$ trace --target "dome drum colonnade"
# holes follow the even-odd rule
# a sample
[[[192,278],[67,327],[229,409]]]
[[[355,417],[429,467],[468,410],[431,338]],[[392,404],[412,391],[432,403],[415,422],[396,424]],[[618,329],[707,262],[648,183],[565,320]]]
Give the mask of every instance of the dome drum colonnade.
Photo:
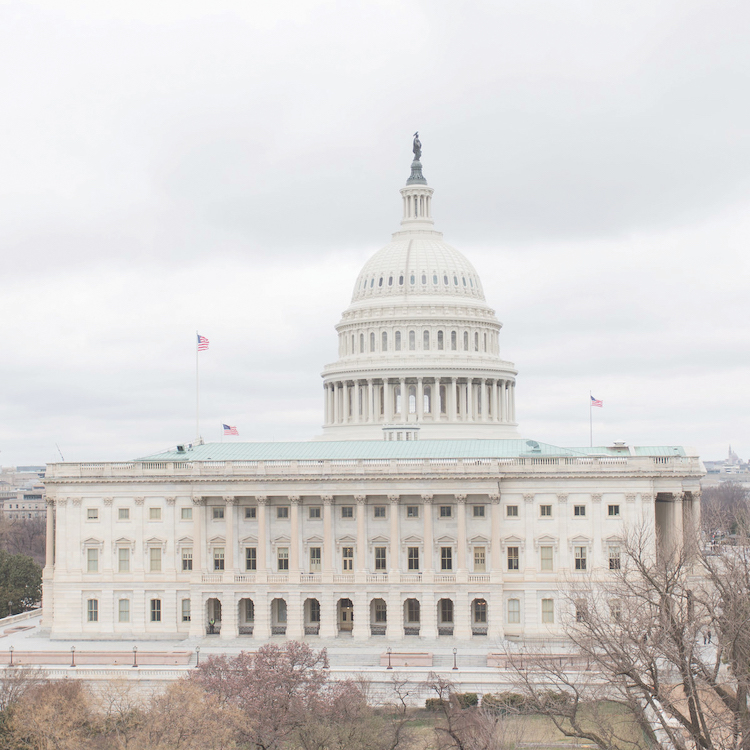
[[[515,407],[515,367],[500,357],[499,346],[500,323],[485,300],[479,276],[466,257],[442,240],[442,234],[434,229],[432,214],[433,189],[427,186],[419,160],[421,146],[405,188],[401,189],[403,212],[400,231],[393,234],[392,240],[366,263],[355,284],[352,302],[337,327],[339,335],[339,360],[324,369],[324,440],[388,439],[383,429],[397,423],[420,427],[421,435],[432,439],[469,438],[517,438]]]

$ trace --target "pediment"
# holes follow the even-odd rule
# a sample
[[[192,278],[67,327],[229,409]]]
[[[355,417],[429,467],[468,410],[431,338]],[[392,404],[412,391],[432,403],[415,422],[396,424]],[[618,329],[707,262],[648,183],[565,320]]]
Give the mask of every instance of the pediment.
[[[317,544],[324,544],[324,539],[321,535],[315,534],[308,537],[303,542],[308,545]]]
[[[503,543],[507,546],[516,546],[523,545],[524,539],[516,535],[511,535],[503,538]]]
[[[163,538],[154,536],[145,540],[145,545],[150,546],[162,545],[166,544],[166,540]]]
[[[474,545],[489,544],[489,538],[481,534],[479,534],[472,537],[468,540],[470,544]]]
[[[421,544],[423,541],[422,537],[414,535],[410,535],[402,539],[402,544],[407,545],[412,545]]]
[[[223,535],[216,535],[207,540],[210,545],[215,545],[224,544],[226,540]]]
[[[389,544],[389,538],[382,535],[377,535],[369,539],[369,543],[372,545],[379,544]]]
[[[355,544],[357,541],[356,537],[352,535],[344,535],[337,538],[336,542],[338,545],[345,544]]]
[[[257,536],[251,535],[246,536],[239,540],[241,545],[257,544]]]
[[[95,547],[100,546],[104,543],[99,539],[94,537],[90,537],[82,541],[82,546],[87,547]]]
[[[618,544],[622,544],[622,537],[615,535],[611,535],[603,538],[604,543]]]
[[[554,537],[547,534],[540,536],[535,538],[535,544],[556,544],[558,540]]]
[[[569,543],[572,545],[586,545],[591,544],[592,540],[588,537],[584,535],[577,535],[569,539]]]
[[[193,538],[190,536],[182,536],[184,537],[180,537],[177,541],[178,546],[191,545],[193,542]]]
[[[272,543],[275,545],[286,544],[290,543],[290,536],[285,534],[273,537]]]
[[[456,544],[456,538],[452,536],[448,535],[443,535],[438,538],[434,541],[438,545],[451,545]]]
[[[122,536],[113,541],[114,546],[130,546],[134,545],[134,540],[130,538]],[[83,543],[87,544],[89,540]]]

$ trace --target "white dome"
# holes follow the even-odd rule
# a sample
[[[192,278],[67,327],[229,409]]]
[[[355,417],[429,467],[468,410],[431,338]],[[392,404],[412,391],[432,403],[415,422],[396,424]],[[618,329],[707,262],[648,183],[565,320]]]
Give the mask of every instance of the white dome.
[[[484,296],[480,280],[476,271],[469,261],[457,250],[443,241],[440,232],[400,232],[394,235],[394,240],[372,256],[364,266],[356,282],[352,297],[352,303],[370,298],[389,297],[412,297],[416,295],[443,295],[463,297],[484,301]],[[429,237],[419,236],[425,234],[434,235]]]

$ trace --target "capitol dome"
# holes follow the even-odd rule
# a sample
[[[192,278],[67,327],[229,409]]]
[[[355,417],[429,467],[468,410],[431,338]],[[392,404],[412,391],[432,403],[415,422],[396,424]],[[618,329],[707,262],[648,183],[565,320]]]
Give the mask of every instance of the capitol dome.
[[[442,232],[435,231],[432,212],[433,190],[422,176],[421,145],[415,138],[415,157],[407,184],[401,191],[403,214],[401,226],[389,243],[368,260],[355,282],[351,303],[336,328],[339,335],[339,360],[324,369],[325,408],[323,440],[370,439],[517,438],[514,400],[516,368],[500,357],[499,336],[501,324],[487,304],[479,275],[465,256],[443,240]]]

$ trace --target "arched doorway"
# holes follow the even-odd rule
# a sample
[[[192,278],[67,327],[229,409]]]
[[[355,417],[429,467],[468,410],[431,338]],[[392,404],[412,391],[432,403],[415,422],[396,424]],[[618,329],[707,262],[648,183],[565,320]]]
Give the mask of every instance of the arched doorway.
[[[371,635],[385,635],[387,627],[387,603],[381,598],[376,598],[371,601],[370,606],[370,627]]]
[[[238,629],[239,635],[252,635],[254,628],[254,603],[252,599],[248,598],[244,598],[239,601],[238,608]]]
[[[472,601],[471,609],[472,611],[472,635],[487,635],[488,631],[488,606],[486,600],[482,598],[478,598]]]
[[[222,609],[220,600],[217,598],[209,598],[206,605],[207,621],[206,631],[207,635],[218,635],[221,629]]]
[[[271,635],[285,635],[287,628],[287,602],[282,598],[276,598],[271,603]]]
[[[338,631],[341,633],[351,633],[353,628],[353,604],[351,600],[347,598],[343,598],[338,601],[337,609],[338,621]]]
[[[304,629],[305,635],[318,635],[320,629],[321,613],[319,600],[314,598],[310,598],[304,601]]]
[[[443,635],[452,636],[454,631],[454,605],[452,599],[444,598],[438,601],[437,606],[438,628],[438,635]]]
[[[421,619],[421,609],[419,600],[415,598],[410,598],[405,600],[404,605],[404,635],[419,635]]]

